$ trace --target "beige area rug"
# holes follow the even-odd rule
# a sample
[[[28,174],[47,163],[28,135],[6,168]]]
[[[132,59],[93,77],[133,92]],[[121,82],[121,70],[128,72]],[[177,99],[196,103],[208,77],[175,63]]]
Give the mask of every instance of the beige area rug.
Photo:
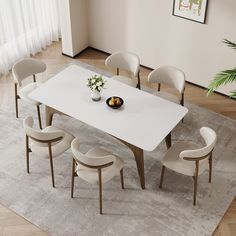
[[[188,103],[189,112],[186,117],[184,123],[180,123],[173,131],[173,142],[184,140],[202,143],[199,132],[200,127],[208,126],[214,129],[218,135],[218,141],[214,153],[213,183],[209,185],[207,172],[200,176],[198,185],[197,206],[192,207],[192,179],[167,170],[165,177],[163,190],[158,189],[161,168],[160,161],[166,151],[165,143],[160,144],[154,152],[145,152],[145,165],[146,189],[141,191],[134,158],[130,150],[120,142],[106,134],[92,127],[71,118],[56,115],[53,124],[69,131],[80,139],[83,152],[94,146],[98,145],[113,152],[124,159],[125,165],[124,170],[125,190],[121,190],[119,177],[104,185],[103,197],[104,215],[99,215],[98,188],[76,178],[74,199],[70,199],[71,169],[71,151],[54,160],[56,188],[51,188],[51,182],[49,161],[38,158],[31,154],[30,163],[31,174],[26,175],[25,156],[25,137],[22,125],[22,118],[30,114],[36,116],[35,108],[20,103],[20,118],[16,120],[13,102],[11,107],[1,106],[0,115],[0,202],[38,226],[52,235],[62,236],[101,235],[158,235],[162,236],[211,235],[236,194],[236,162],[235,158],[236,148],[236,121],[230,119]]]

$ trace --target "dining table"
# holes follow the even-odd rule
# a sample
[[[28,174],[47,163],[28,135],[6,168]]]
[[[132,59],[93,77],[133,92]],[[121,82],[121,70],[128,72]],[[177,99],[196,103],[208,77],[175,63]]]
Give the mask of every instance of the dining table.
[[[93,101],[91,98],[91,91],[87,84],[88,79],[95,75],[101,75],[94,71],[75,64],[71,64],[61,71],[36,88],[29,96],[33,99],[45,105],[46,126],[51,125],[54,113],[61,113],[67,115],[98,129],[116,138],[128,146],[133,152],[136,162],[141,188],[145,190],[144,157],[144,151],[151,152],[165,139],[168,149],[171,145],[171,132],[175,127],[184,117],[189,110],[185,107],[174,103],[139,89],[130,86],[115,80],[109,77],[102,75],[106,81],[105,88],[101,91],[101,101]],[[124,103],[119,109],[113,109],[107,105],[106,100],[114,95],[123,99]]]

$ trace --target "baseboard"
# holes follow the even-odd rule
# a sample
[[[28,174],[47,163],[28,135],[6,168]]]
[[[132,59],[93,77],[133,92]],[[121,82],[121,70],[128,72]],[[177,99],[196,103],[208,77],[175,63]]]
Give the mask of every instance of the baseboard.
[[[234,98],[230,96],[217,91],[212,92],[219,95],[220,95],[233,100],[236,100],[236,98]],[[192,82],[186,81],[186,83],[187,83],[200,88],[206,90],[207,90],[209,89],[205,87],[194,83]]]
[[[112,54],[110,53],[109,53],[103,50],[101,50],[97,48],[90,46],[89,46],[83,50],[79,53],[73,57],[69,56],[70,57],[74,59],[75,58],[84,52],[88,49],[89,49],[103,53],[107,55],[108,56]],[[196,84],[192,82],[186,80],[186,83],[198,87],[202,89],[206,90],[209,89],[201,85]],[[230,97],[230,96],[217,91],[212,92],[215,93],[219,95],[223,96],[230,99],[236,100],[236,98]],[[140,66],[143,68],[153,71],[151,70],[155,70],[152,68],[141,64]],[[63,55],[67,56],[69,55],[66,55],[62,53]]]
[[[102,53],[108,55],[108,56],[112,54],[105,51],[99,49],[89,46],[88,48]]]
[[[84,52],[91,47],[88,47],[90,46],[87,47],[75,55],[73,56],[67,55],[69,54],[62,53],[63,56],[69,57],[73,59],[74,59]]]

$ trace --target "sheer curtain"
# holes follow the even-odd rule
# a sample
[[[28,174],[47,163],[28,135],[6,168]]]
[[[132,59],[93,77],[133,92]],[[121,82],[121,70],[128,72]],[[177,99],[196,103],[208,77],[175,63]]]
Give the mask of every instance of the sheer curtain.
[[[0,0],[0,74],[7,74],[15,62],[21,58],[28,57],[40,51],[48,45],[49,45],[54,41],[59,41],[60,32],[59,11],[58,0]]]

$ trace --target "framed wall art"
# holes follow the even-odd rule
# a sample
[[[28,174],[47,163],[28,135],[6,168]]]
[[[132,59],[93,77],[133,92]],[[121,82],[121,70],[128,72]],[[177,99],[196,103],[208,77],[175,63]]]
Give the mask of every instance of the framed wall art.
[[[204,24],[205,24],[206,18],[207,6],[208,0],[174,0],[173,5],[173,15],[194,21]]]

